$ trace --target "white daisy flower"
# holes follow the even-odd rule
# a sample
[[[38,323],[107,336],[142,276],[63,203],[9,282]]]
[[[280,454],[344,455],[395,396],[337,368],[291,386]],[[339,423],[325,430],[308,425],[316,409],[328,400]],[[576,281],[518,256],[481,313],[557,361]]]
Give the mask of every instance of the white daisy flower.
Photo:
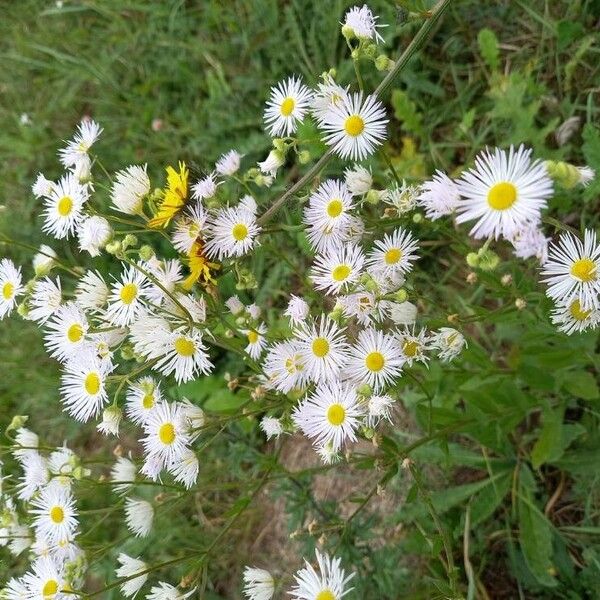
[[[57,309],[51,319],[47,321],[46,326],[45,345],[49,355],[61,362],[69,359],[84,348],[89,347],[89,342],[85,337],[89,326],[87,318],[83,311],[74,302],[68,302]]]
[[[381,193],[381,197],[384,202],[394,207],[399,214],[405,214],[415,209],[417,205],[417,201],[419,190],[416,186],[412,186],[403,181],[401,185],[395,185]]]
[[[51,270],[56,264],[57,254],[52,248],[44,244],[41,244],[38,252],[33,257],[32,263],[34,270],[36,276],[41,277],[48,275]]]
[[[356,164],[351,168],[347,168],[344,172],[345,182],[349,193],[353,196],[362,196],[368,193],[371,189],[373,185],[373,180],[371,172],[366,168],[357,164]]]
[[[432,348],[438,349],[438,357],[444,362],[448,362],[458,356],[467,345],[467,343],[462,333],[452,328],[446,327],[442,327],[437,331],[432,333],[430,344]]]
[[[198,201],[211,198],[216,194],[217,188],[220,183],[216,182],[216,173],[211,173],[192,185],[192,197]]]
[[[236,208],[225,208],[218,211],[215,217],[211,220],[208,234],[209,238],[205,249],[208,256],[212,258],[216,257],[220,260],[226,257],[241,256],[250,251],[257,242],[256,238],[261,228],[257,225],[255,215],[245,209],[238,207]]]
[[[225,301],[225,305],[233,316],[238,316],[245,311],[245,306],[239,299],[236,294]]]
[[[578,299],[574,299],[564,305],[560,305],[553,309],[551,315],[551,319],[553,324],[558,326],[558,330],[570,335],[576,332],[579,333],[589,329],[595,329],[600,322],[600,310],[593,308],[586,310],[582,310],[581,305]]]
[[[541,216],[541,210],[547,207],[547,200],[553,193],[552,181],[543,162],[530,160],[532,151],[521,145],[516,151],[512,145],[508,152],[496,148],[492,153],[486,150],[479,154],[475,160],[475,167],[465,172],[457,182],[458,190],[461,196],[457,209],[457,224],[477,220],[470,232],[475,238],[485,238],[491,236],[497,239],[501,236],[509,238],[520,228],[527,224],[539,222]]]
[[[332,443],[327,443],[320,446],[316,447],[316,451],[319,456],[324,464],[329,465],[334,464],[340,461],[342,457],[339,452],[334,449]]]
[[[171,335],[169,323],[162,317],[153,314],[149,312],[145,312],[129,326],[130,335],[130,339],[134,346],[134,352],[143,356],[150,360],[163,357],[168,350],[168,341]]]
[[[380,295],[384,295],[389,294],[398,290],[405,284],[406,280],[404,276],[401,272],[386,272],[377,270],[369,271],[369,274],[377,286]]]
[[[42,557],[35,560],[32,566],[32,570],[25,574],[22,580],[27,590],[26,600],[65,600],[70,595],[61,593],[65,585],[64,577],[61,572],[62,570],[52,558],[48,557]]]
[[[243,209],[247,210],[256,216],[258,210],[258,206],[255,199],[251,195],[247,194],[240,199],[239,208],[243,208]]]
[[[385,234],[383,240],[378,240],[374,242],[373,248],[369,254],[366,262],[368,269],[372,272],[378,272],[385,277],[408,273],[412,268],[412,264],[418,257],[416,253],[418,246],[416,241],[410,232],[400,228],[395,230],[392,234]]]
[[[314,251],[319,254],[334,252],[350,241],[350,237],[348,227],[340,227],[332,229],[309,226],[306,230],[306,234],[310,244]]]
[[[317,90],[314,92],[311,105],[311,110],[313,115],[318,121],[322,121],[332,106],[337,106],[348,93],[349,85],[345,88],[337,84],[331,75],[327,73],[323,75],[323,82],[318,84]]]
[[[316,191],[310,196],[308,205],[304,211],[303,221],[310,227],[316,228],[320,230],[330,231],[334,229],[339,230],[343,234],[349,225],[350,213],[354,206],[353,200],[345,184],[339,180],[329,179],[322,183]]]
[[[113,231],[110,225],[106,219],[100,216],[95,215],[85,218],[79,225],[77,231],[80,251],[87,251],[93,257],[99,256],[102,250],[113,236]]]
[[[206,303],[204,298],[192,296],[191,294],[187,294],[175,292],[174,295],[180,305],[184,307],[192,318],[195,323],[203,323],[206,319]],[[170,298],[165,298],[164,306],[172,315],[176,315],[187,322],[188,317],[182,309]]]
[[[596,174],[594,169],[586,165],[584,166],[576,167],[579,174],[579,179],[578,183],[586,187],[588,186],[590,182],[594,180]]]
[[[126,493],[131,488],[135,482],[137,471],[135,464],[129,459],[125,457],[118,457],[112,468],[110,477],[114,491],[120,494]]]
[[[151,588],[150,593],[146,596],[146,600],[184,600],[192,596],[196,592],[196,587],[185,593],[179,590],[170,584],[164,582],[160,582]]]
[[[193,205],[188,207],[183,213],[175,222],[172,238],[173,245],[179,253],[188,255],[192,249],[193,245],[204,230],[205,229],[208,217],[201,203],[198,202]]]
[[[169,465],[168,470],[174,477],[176,482],[182,483],[186,489],[190,489],[195,483],[197,479],[199,471],[199,462],[197,457],[193,450],[185,448],[178,457],[177,461]]]
[[[119,553],[117,560],[121,566],[115,572],[117,577],[127,579],[120,586],[121,593],[128,598],[135,597],[146,581],[148,576],[145,572],[148,568],[146,564],[138,558],[133,558],[123,553]],[[140,573],[137,577],[132,577]]]
[[[391,422],[391,411],[395,401],[388,395],[372,395],[368,401],[367,426],[373,428],[379,424],[382,419]]]
[[[91,171],[92,163],[91,159],[88,155],[84,155],[75,165],[69,168],[69,170],[77,180],[80,183],[87,186],[89,190],[94,191],[93,182],[90,181],[91,177]]]
[[[246,335],[248,342],[247,347],[246,345],[245,350],[253,360],[258,360],[263,350],[267,346],[267,341],[264,334],[267,332],[267,328],[263,322],[255,328],[241,331]]]
[[[355,432],[359,426],[363,415],[363,410],[357,399],[356,389],[348,384],[343,384],[335,380],[318,384],[313,394],[302,400],[292,413],[292,419],[297,427],[308,437],[312,439],[315,445],[321,446],[328,443],[332,444],[334,451],[338,451],[347,440],[354,442],[357,438]]]
[[[460,197],[458,188],[455,182],[438,169],[432,179],[427,181],[421,185],[420,191],[417,197],[417,202],[425,211],[427,218],[435,220],[453,213],[457,208],[460,202]]]
[[[48,483],[49,479],[49,475],[47,459],[35,451],[33,451],[25,456],[21,456],[20,460],[23,473],[18,486],[18,498],[22,500],[30,500],[37,491]]]
[[[401,303],[389,302],[382,303],[386,313],[393,322],[398,325],[411,325],[415,323],[418,311],[417,306],[410,302],[406,301]]]
[[[139,441],[143,443],[147,459],[157,459],[159,469],[167,468],[180,458],[190,442],[186,420],[180,405],[162,402],[149,416],[143,426],[145,437]],[[155,479],[154,474],[149,474],[145,464],[141,472]]]
[[[129,387],[126,397],[125,412],[128,418],[134,423],[142,426],[149,416],[163,400],[159,383],[149,376],[144,376]]]
[[[97,426],[98,431],[105,435],[112,435],[118,437],[120,425],[123,414],[122,410],[117,406],[112,405],[103,410],[102,421]]]
[[[597,242],[596,233],[586,228],[583,242],[570,233],[561,234],[558,243],[550,245],[549,257],[542,270],[543,282],[548,284],[547,295],[560,304],[566,304],[577,299],[582,310],[596,309],[600,308],[600,246]]]
[[[371,328],[360,331],[357,340],[349,349],[347,363],[344,370],[348,377],[358,384],[367,384],[378,393],[386,386],[392,385],[396,379],[400,376],[404,360],[398,353],[396,340],[393,336]]]
[[[343,25],[346,28],[357,38],[363,40],[374,40],[376,43],[385,41],[376,29],[387,26],[377,24],[378,17],[373,14],[366,4],[360,8],[356,5],[347,11]]]
[[[16,267],[10,259],[5,258],[0,261],[0,320],[9,315],[16,305],[17,297],[23,293],[24,289],[22,285],[22,280],[20,267]]]
[[[77,515],[74,498],[69,488],[64,486],[50,485],[42,489],[37,497],[32,500],[30,512],[33,516],[33,526],[36,532],[36,536],[54,544],[66,538],[72,538],[78,526]]]
[[[14,556],[18,556],[32,545],[33,540],[31,531],[26,525],[13,525],[10,529],[12,539],[9,543],[9,550]]]
[[[425,353],[432,348],[432,339],[430,334],[423,328],[416,334],[414,327],[410,329],[406,328],[397,334],[398,345],[397,346],[406,365],[412,367],[413,363],[417,361],[426,364],[429,358]]]
[[[120,280],[115,282],[111,287],[106,313],[106,317],[112,325],[123,327],[132,323],[145,309],[144,301],[148,296],[150,283],[144,274],[132,265],[124,270]]]
[[[171,296],[175,293],[175,287],[183,281],[182,270],[182,266],[178,259],[166,260],[159,260],[155,257],[143,264],[144,270],[148,271],[158,282],[161,287],[149,279],[146,286],[145,297],[151,301],[154,305],[161,305],[171,300]]]
[[[88,152],[91,147],[96,141],[103,130],[98,123],[90,119],[84,119],[78,126],[77,131],[72,140],[68,142],[67,146],[59,151],[60,162],[66,167],[76,166],[80,161],[88,158]]]
[[[336,377],[347,359],[347,345],[345,339],[344,331],[339,329],[336,323],[322,315],[319,323],[304,323],[294,332],[297,342],[300,360],[303,364],[309,378],[316,382],[329,381]]]
[[[267,386],[278,390],[284,393],[288,393],[293,389],[302,387],[306,384],[308,377],[308,373],[301,355],[298,344],[292,341],[286,341],[277,343],[271,346],[267,352],[263,365],[263,371],[267,379]]]
[[[55,281],[47,277],[35,282],[29,301],[29,307],[28,318],[41,324],[45,323],[58,309],[61,304],[62,298],[61,284],[58,276]]]
[[[150,191],[150,181],[146,171],[147,165],[140,166],[132,165],[116,173],[111,192],[111,200],[113,208],[117,211],[132,215],[141,214],[143,207],[143,201]]]
[[[233,149],[220,156],[215,166],[215,169],[218,174],[222,176],[232,176],[239,170],[241,161],[242,155]]]
[[[285,155],[280,151],[276,149],[272,149],[265,160],[257,163],[259,168],[262,173],[275,177],[278,170],[285,162]]]
[[[213,366],[209,359],[206,349],[202,342],[202,332],[196,329],[189,331],[178,329],[165,336],[163,342],[163,356],[153,367],[166,376],[173,374],[178,384],[194,379],[198,373],[207,374],[212,370]]]
[[[317,256],[311,272],[310,276],[316,288],[332,294],[339,294],[342,290],[346,290],[354,284],[359,278],[365,258],[360,247],[346,244],[337,251],[331,252],[323,256]]]
[[[151,530],[154,516],[154,508],[150,502],[136,498],[127,498],[125,505],[125,517],[127,528],[137,537],[147,537]]]
[[[186,430],[193,442],[200,434],[200,430],[204,427],[206,418],[202,408],[194,404],[187,398],[183,397],[179,404],[185,419],[187,428]]]
[[[353,573],[346,577],[345,571],[341,566],[341,558],[332,558],[315,550],[318,565],[319,573],[305,560],[305,567],[299,570],[294,577],[297,585],[288,593],[296,600],[340,600],[354,588],[348,588],[348,584],[354,575]]]
[[[61,380],[60,394],[65,410],[78,421],[87,422],[90,418],[98,416],[102,408],[108,401],[108,396],[105,388],[106,378],[113,368],[109,362],[101,360],[89,351],[73,357],[66,364]]]
[[[269,440],[274,437],[279,437],[284,431],[283,425],[279,419],[270,416],[266,416],[261,419],[260,426],[261,430],[265,433],[267,440]]]
[[[32,192],[38,199],[49,196],[52,192],[53,188],[55,185],[54,181],[49,180],[40,172],[37,177],[36,180],[32,186]]]
[[[51,453],[48,459],[48,467],[49,471],[53,476],[52,483],[58,482],[61,485],[69,487],[72,481],[71,476],[75,467],[79,464],[79,460],[76,454],[71,450],[65,446],[64,446]]]
[[[546,262],[548,255],[548,246],[550,238],[545,237],[544,233],[537,223],[532,223],[518,229],[509,240],[513,246],[514,250],[514,255],[519,258],[526,259],[532,257],[536,257],[542,265]]]
[[[325,132],[324,140],[342,159],[361,160],[372,154],[377,147],[381,145],[386,138],[386,126],[388,122],[383,104],[374,95],[370,95],[363,99],[363,94],[361,92],[344,96],[337,105],[331,106],[328,112],[321,121],[321,126]]]
[[[291,325],[298,325],[306,320],[310,312],[310,308],[307,302],[302,298],[292,294],[285,312],[284,315],[289,317]]]
[[[253,303],[246,307],[246,309],[252,319],[257,320],[258,320],[261,314],[261,309],[257,304]]]
[[[16,432],[14,443],[15,448],[12,452],[17,459],[21,460],[30,455],[36,453],[39,446],[39,437],[35,433],[24,427],[20,427]]]
[[[296,131],[298,123],[302,121],[309,110],[312,97],[312,93],[302,82],[300,78],[291,77],[271,89],[271,93],[264,112],[264,119],[269,135],[276,137],[289,136]]]
[[[360,324],[365,326],[369,325],[373,321],[380,321],[382,316],[379,307],[379,302],[374,294],[363,290],[352,294],[338,297],[337,302],[346,317],[355,317]]]
[[[109,289],[107,285],[99,272],[90,270],[85,273],[77,283],[75,291],[75,303],[83,309],[92,312],[96,312],[103,308],[108,301],[109,293]]]
[[[273,597],[275,589],[275,583],[273,577],[268,571],[259,568],[246,566],[243,575],[244,587],[243,592],[248,600],[269,600]]]
[[[26,600],[31,597],[24,578],[19,578],[13,577],[7,581],[5,586],[2,590],[5,596],[6,600]]]
[[[89,196],[88,188],[80,184],[78,180],[71,174],[65,174],[53,188],[51,194],[45,198],[44,222],[42,230],[58,239],[67,238],[74,233],[83,217],[82,209]]]

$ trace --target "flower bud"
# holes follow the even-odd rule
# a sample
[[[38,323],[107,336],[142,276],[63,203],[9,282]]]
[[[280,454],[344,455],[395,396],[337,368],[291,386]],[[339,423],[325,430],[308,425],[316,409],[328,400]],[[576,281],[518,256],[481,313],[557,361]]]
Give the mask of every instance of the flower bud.
[[[151,259],[154,255],[154,251],[152,247],[148,245],[143,245],[139,250],[139,256],[141,260],[147,261]]]
[[[385,71],[390,70],[390,63],[394,63],[386,55],[382,54],[375,59],[375,66],[378,71]]]
[[[354,30],[348,25],[343,25],[341,29],[341,32],[344,37],[348,40],[352,40],[355,36]]]
[[[515,301],[515,307],[519,310],[524,310],[527,306],[527,302],[522,298],[517,298]]]
[[[298,159],[299,163],[303,165],[308,163],[311,159],[311,155],[309,151],[307,150],[303,150],[298,153]]]

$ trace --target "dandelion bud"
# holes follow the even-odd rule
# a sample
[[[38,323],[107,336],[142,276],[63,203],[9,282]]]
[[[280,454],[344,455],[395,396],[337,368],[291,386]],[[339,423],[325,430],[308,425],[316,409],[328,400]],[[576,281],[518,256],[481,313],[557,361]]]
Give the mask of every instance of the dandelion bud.
[[[507,286],[511,285],[513,279],[511,274],[506,274],[502,276],[501,280],[501,284],[506,287]]]
[[[143,245],[139,250],[139,256],[141,260],[148,261],[154,256],[154,250],[151,246],[147,245]]]
[[[515,307],[519,310],[524,310],[527,306],[527,302],[522,298],[517,298],[515,301]]]
[[[298,160],[300,164],[304,165],[310,162],[311,158],[312,158],[310,153],[308,150],[304,150],[298,153]]]
[[[467,275],[466,279],[467,283],[471,285],[472,285],[476,283],[478,279],[477,275],[475,272],[471,272]]]

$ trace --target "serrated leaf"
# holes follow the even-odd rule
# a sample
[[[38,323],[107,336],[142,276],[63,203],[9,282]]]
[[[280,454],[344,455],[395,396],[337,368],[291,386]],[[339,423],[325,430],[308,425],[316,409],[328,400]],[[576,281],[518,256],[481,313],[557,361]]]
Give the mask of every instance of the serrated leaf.
[[[395,117],[401,122],[403,130],[420,136],[423,131],[422,118],[416,106],[404,91],[396,88],[392,93],[391,102],[394,112]]]
[[[478,38],[479,51],[484,61],[491,70],[497,70],[499,66],[499,49],[497,37],[493,31],[487,27],[479,31]]]

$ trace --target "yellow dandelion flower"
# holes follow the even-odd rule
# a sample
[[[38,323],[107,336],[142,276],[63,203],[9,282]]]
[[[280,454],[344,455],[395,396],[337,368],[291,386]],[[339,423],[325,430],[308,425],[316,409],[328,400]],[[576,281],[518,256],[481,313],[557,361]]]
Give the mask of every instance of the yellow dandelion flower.
[[[189,171],[184,162],[179,162],[179,173],[171,166],[166,167],[167,177],[167,186],[164,190],[164,196],[159,209],[155,217],[148,222],[148,226],[152,228],[166,227],[174,216],[184,207],[188,193],[188,185]]]
[[[193,245],[188,255],[189,259],[189,264],[190,274],[185,280],[182,285],[185,290],[190,290],[194,284],[199,280],[204,284],[217,284],[211,274],[211,270],[215,271],[219,269],[220,265],[216,263],[210,262],[204,253],[204,248],[203,244],[200,240],[196,240]]]

